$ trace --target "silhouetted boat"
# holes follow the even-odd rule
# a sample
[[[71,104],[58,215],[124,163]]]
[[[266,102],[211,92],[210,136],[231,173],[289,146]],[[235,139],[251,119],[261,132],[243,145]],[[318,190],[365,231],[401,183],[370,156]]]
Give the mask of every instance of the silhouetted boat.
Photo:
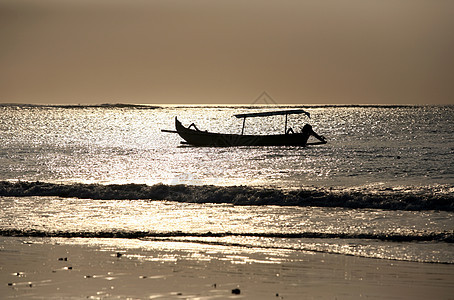
[[[223,147],[228,146],[296,146],[317,145],[326,143],[326,139],[313,131],[311,125],[305,124],[300,133],[295,133],[292,128],[287,129],[287,116],[290,114],[299,114],[303,113],[309,116],[309,113],[303,110],[287,110],[285,111],[280,111],[240,114],[234,116],[238,118],[243,118],[243,125],[241,134],[231,134],[215,133],[199,130],[194,123],[187,127],[183,126],[176,116],[175,121],[176,131],[168,130],[161,130],[165,132],[177,133],[186,141],[181,143],[197,146],[219,146]],[[273,116],[276,115],[285,115],[285,134],[261,135],[244,135],[245,120],[249,117],[258,117]],[[312,136],[319,140],[318,142],[308,143],[309,136]]]

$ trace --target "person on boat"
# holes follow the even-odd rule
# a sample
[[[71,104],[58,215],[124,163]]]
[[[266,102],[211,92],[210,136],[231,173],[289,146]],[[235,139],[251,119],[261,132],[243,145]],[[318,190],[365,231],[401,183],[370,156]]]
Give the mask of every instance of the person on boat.
[[[193,123],[189,125],[188,128],[189,130],[192,126],[196,131],[200,131],[195,124],[196,123]]]
[[[286,132],[286,134],[291,134],[289,133],[294,134],[294,130],[290,127]]]

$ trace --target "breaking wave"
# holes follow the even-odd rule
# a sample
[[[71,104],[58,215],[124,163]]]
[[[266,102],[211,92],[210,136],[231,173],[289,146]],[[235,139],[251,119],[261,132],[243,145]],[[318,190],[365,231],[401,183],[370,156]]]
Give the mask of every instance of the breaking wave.
[[[332,190],[320,188],[310,188],[288,191],[279,189],[242,186],[217,186],[207,185],[201,186],[156,184],[151,186],[143,184],[109,184],[111,185],[77,183],[73,184],[60,184],[41,182],[19,182],[0,181],[0,196],[24,197],[33,196],[53,196],[67,198],[96,199],[105,200],[162,200],[192,203],[221,203],[237,205],[252,205],[307,206],[380,209],[393,210],[431,210],[454,211],[454,188],[448,188],[443,191],[430,189],[426,189],[413,191],[388,189],[376,190]]]
[[[50,231],[30,229],[23,230],[19,229],[0,229],[0,236],[31,237],[51,237],[74,238],[107,238],[146,239],[185,238],[189,237],[204,238],[242,237],[265,238],[307,239],[365,239],[398,242],[439,242],[454,243],[454,232],[424,233],[405,234],[387,233],[334,233],[312,232],[290,233],[260,233],[252,232],[248,233],[226,232],[183,232],[179,231],[169,232],[137,231],[99,231],[95,232],[87,231]]]

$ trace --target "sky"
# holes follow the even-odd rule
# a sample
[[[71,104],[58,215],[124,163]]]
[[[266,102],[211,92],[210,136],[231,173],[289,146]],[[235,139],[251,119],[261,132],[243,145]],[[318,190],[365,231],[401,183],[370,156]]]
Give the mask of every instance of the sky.
[[[278,104],[454,104],[454,1],[448,0],[145,0],[0,0],[0,103],[81,104],[115,103],[166,104],[250,104],[266,91]]]

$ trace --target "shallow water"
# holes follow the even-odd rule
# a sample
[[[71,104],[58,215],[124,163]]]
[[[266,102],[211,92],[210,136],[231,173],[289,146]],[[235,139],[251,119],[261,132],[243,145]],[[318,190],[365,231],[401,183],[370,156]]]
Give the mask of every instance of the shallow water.
[[[454,216],[453,212],[415,211],[398,211],[362,209],[304,207],[254,206],[237,206],[222,204],[201,204],[138,200],[132,201],[76,199],[64,199],[53,197],[32,197],[14,198],[2,197],[0,201],[0,205],[3,209],[0,215],[0,226],[3,235],[74,237],[110,237],[155,240],[188,241],[206,244],[252,246],[260,248],[302,250],[353,255],[368,257],[425,262],[454,263],[454,234],[452,230],[452,220]]]

